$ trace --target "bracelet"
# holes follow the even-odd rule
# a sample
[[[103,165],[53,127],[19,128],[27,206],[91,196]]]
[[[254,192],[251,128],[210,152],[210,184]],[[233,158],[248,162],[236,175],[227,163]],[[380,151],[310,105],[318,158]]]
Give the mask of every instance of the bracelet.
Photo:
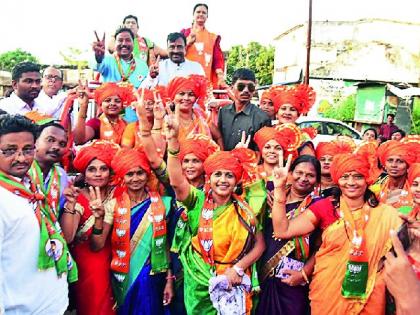
[[[78,118],[86,119],[87,117],[87,115],[78,115]]]
[[[157,130],[162,130],[161,126],[160,128],[153,128],[150,130],[154,131],[153,130],[159,131]]]
[[[75,209],[71,210],[66,207],[64,207],[64,211],[62,212],[67,213],[72,215],[76,214],[76,210]]]
[[[286,200],[285,199],[281,200],[274,198],[273,201],[274,202],[282,204],[285,204],[286,202]]]
[[[303,268],[301,269],[301,273],[306,283],[309,284],[309,280],[307,275]]]
[[[92,234],[97,235],[102,235],[103,231],[103,228],[99,229],[94,226],[93,226],[92,230]]]
[[[152,129],[151,134],[157,134],[161,135],[162,134],[160,130],[154,129]]]
[[[143,137],[151,136],[152,132],[147,132],[149,133],[140,133],[140,136],[145,136]]]
[[[169,155],[174,156],[175,156],[175,157],[179,155],[180,151],[180,148],[179,148],[175,150],[170,150],[168,147],[168,151],[167,149]]]
[[[174,275],[170,275],[172,276],[168,276],[167,275],[166,280],[176,280],[176,276]]]

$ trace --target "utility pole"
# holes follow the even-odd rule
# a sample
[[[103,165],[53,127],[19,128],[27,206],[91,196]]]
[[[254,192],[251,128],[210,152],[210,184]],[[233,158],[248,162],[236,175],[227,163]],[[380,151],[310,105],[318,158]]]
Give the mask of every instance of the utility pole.
[[[310,59],[311,41],[312,21],[312,0],[309,0],[309,17],[308,21],[307,40],[306,49],[307,53],[306,60],[306,65],[304,81],[305,84],[309,85],[310,67]]]

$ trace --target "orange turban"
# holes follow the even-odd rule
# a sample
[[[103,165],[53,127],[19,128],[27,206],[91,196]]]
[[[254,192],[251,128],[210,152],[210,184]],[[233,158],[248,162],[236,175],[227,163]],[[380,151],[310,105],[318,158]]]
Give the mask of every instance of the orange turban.
[[[169,83],[167,87],[167,93],[169,98],[173,101],[176,94],[182,91],[191,90],[198,99],[202,99],[206,97],[207,91],[207,82],[205,76],[195,75],[191,75],[187,77],[176,77],[172,79]]]
[[[414,163],[409,167],[408,174],[408,178],[409,185],[412,185],[413,181],[417,178],[420,177],[420,163]]]
[[[401,140],[401,142],[406,143],[409,147],[409,151],[410,151],[412,156],[416,157],[415,163],[420,163],[420,135],[408,135]]]
[[[272,101],[272,96],[270,92],[270,90],[264,90],[261,95],[260,101],[260,105],[261,103],[264,99],[268,99],[268,100]]]
[[[271,140],[275,140],[277,142],[281,145],[282,145],[282,137],[279,131],[277,130],[273,127],[263,127],[256,132],[254,136],[254,140],[258,147],[261,152],[263,150],[262,149],[267,142]]]
[[[73,162],[73,166],[80,172],[84,172],[89,164],[95,159],[97,159],[101,161],[111,168],[111,162],[114,156],[118,150],[119,146],[112,142],[101,140],[92,143],[91,145],[83,147],[76,155],[76,157]]]
[[[117,178],[119,179],[123,178],[130,169],[137,167],[139,167],[145,171],[149,176],[151,173],[151,168],[148,160],[144,152],[139,148],[134,148],[130,149],[124,148],[117,153],[113,159],[111,164]]]
[[[179,158],[181,162],[186,155],[191,153],[197,156],[203,163],[207,158],[209,156],[215,152],[219,150],[219,146],[210,138],[204,135],[197,134],[189,137],[183,141],[180,145],[180,149]]]
[[[323,156],[326,155],[334,156],[338,154],[351,153],[353,152],[353,148],[351,144],[349,142],[345,141],[335,140],[336,141],[328,142],[320,142],[317,147],[316,150],[316,156],[318,159]]]
[[[104,83],[95,90],[94,95],[95,100],[96,104],[101,105],[104,99],[111,96],[118,96],[121,100],[124,106],[136,100],[132,91],[132,86],[130,85],[123,87],[115,83],[111,82],[106,82],[108,83]]]
[[[371,184],[373,179],[370,176],[370,165],[368,161],[363,156],[356,154],[352,154],[348,153],[346,154],[339,154],[334,156],[333,161],[331,165],[330,172],[333,182],[338,183],[338,181],[342,175],[349,172],[354,171],[364,176],[366,180],[367,184]]]
[[[275,110],[277,112],[281,105],[288,103],[292,105],[300,113],[298,114],[303,114],[307,113],[315,102],[316,94],[312,87],[304,84],[300,84],[293,87],[289,87],[286,89],[280,89],[276,90],[276,94],[273,99]]]
[[[144,93],[143,96],[145,101],[146,100],[150,100],[154,101],[154,97],[153,92],[152,90],[143,88],[139,88],[138,91],[139,96],[141,97],[142,93]],[[143,91],[144,89],[144,92]]]
[[[394,155],[399,156],[403,160],[409,165],[416,160],[415,152],[412,152],[411,145],[401,142],[394,140],[390,140],[380,145],[377,151],[377,155],[383,167],[389,156],[393,156]]]
[[[211,177],[211,174],[218,170],[228,170],[232,172],[238,182],[242,179],[247,180],[251,177],[255,176],[255,174],[251,174],[252,170],[256,170],[257,162],[257,157],[254,151],[244,148],[238,148],[231,151],[219,151],[214,153],[207,158],[204,163],[204,170],[207,176]],[[245,172],[245,176],[243,176],[245,170],[250,172]]]

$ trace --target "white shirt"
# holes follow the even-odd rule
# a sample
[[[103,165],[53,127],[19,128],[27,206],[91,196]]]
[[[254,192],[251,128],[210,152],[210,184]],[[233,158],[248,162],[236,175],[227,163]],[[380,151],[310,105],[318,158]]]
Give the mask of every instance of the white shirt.
[[[17,96],[15,92],[14,92],[9,96],[11,97],[5,98],[0,100],[0,108],[10,114],[17,114],[24,115],[29,112],[35,110],[41,112],[39,113],[44,113],[42,109],[42,106],[34,101],[33,108],[32,108],[25,102],[20,98]]]
[[[33,203],[8,191],[0,186],[0,314],[34,314],[51,315],[64,314],[68,304],[68,287],[66,275],[58,278],[55,268],[39,271],[37,267],[40,237],[40,230],[38,221],[34,213]]]
[[[60,92],[52,97],[50,97],[45,93],[43,89],[42,89],[38,96],[35,100],[36,103],[39,104],[41,112],[49,115],[59,120],[62,109],[62,108],[67,97],[67,93],[63,92]]]
[[[192,61],[186,59],[183,63],[178,64],[171,61],[170,58],[159,62],[159,75],[154,79],[150,78],[150,73],[140,86],[142,87],[149,88],[149,89],[158,85],[167,86],[170,81],[175,77],[179,76],[184,77],[193,74],[201,75],[205,76],[204,70],[200,63]]]

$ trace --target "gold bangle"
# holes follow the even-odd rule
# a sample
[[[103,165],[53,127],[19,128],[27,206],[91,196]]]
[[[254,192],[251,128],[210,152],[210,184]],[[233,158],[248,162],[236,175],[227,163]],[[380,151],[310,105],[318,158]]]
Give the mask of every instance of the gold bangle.
[[[172,150],[168,148],[167,151],[169,152],[167,153],[173,156],[177,156],[180,152],[180,148],[173,150]]]
[[[161,131],[152,129],[151,134],[160,134],[158,135],[162,134]]]
[[[140,136],[145,136],[143,137],[151,136],[152,133],[150,132],[146,133],[140,133]]]
[[[274,202],[282,204],[285,204],[286,202],[286,200],[285,199],[281,200],[274,198],[273,201]]]
[[[160,128],[154,128],[150,129],[153,131],[154,130],[162,130],[161,126]]]
[[[306,283],[309,284],[309,280],[307,275],[303,268],[301,269],[301,273]]]

